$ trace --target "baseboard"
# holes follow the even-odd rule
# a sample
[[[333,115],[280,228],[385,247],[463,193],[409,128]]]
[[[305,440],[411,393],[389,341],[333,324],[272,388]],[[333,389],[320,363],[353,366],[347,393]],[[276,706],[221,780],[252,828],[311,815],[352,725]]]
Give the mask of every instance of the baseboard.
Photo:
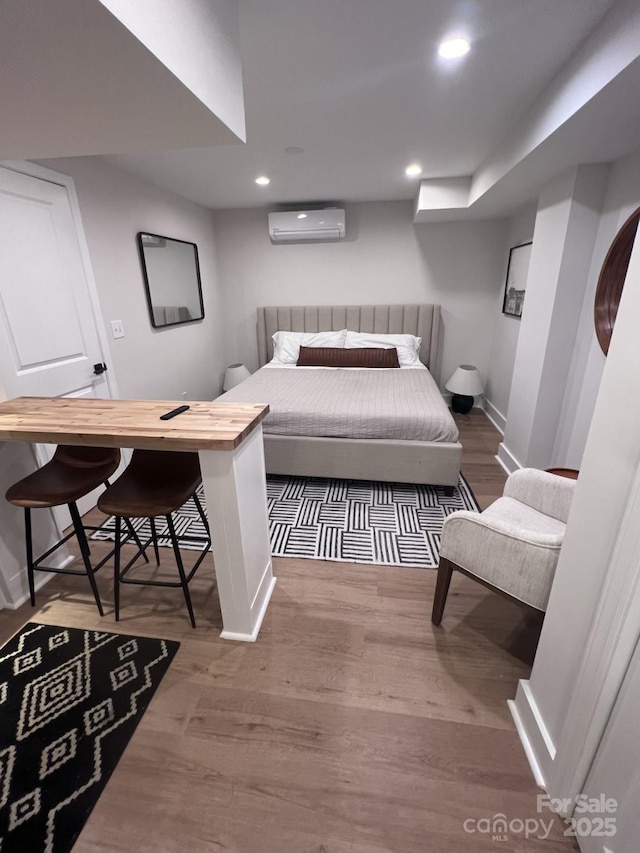
[[[483,408],[488,418],[500,433],[504,436],[504,433],[506,425],[506,419],[494,405],[486,398],[484,398],[484,404]]]
[[[271,560],[269,563],[259,587],[252,606],[252,620],[255,618],[253,629],[250,633],[245,633],[235,632],[223,629],[220,635],[222,639],[244,642],[254,642],[257,640],[262,623],[267,611],[268,605],[277,579],[271,575]]]
[[[546,787],[546,778],[555,758],[556,750],[552,740],[530,688],[529,681],[519,680],[516,698],[508,703],[515,725],[536,782],[542,788]]]
[[[9,610],[16,610],[31,599],[28,589],[27,575],[26,568],[9,579],[7,592],[10,598],[5,594],[5,607]],[[36,593],[54,578],[54,573],[39,572],[35,572],[35,589]],[[75,559],[74,555],[69,555],[61,560],[56,567],[63,568]]]
[[[509,450],[503,442],[501,442],[498,449],[498,453],[495,458],[508,475],[523,467]]]

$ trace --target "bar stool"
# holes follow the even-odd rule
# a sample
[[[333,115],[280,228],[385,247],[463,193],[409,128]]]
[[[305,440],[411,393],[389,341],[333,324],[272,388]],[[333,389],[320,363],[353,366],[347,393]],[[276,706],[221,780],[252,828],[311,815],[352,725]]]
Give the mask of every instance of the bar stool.
[[[96,526],[82,524],[76,501],[103,484],[109,486],[109,478],[120,464],[120,449],[61,445],[56,448],[53,458],[42,467],[10,487],[6,493],[6,499],[13,504],[24,508],[28,579],[31,603],[35,607],[34,571],[87,575],[100,615],[104,614],[94,574],[110,558],[110,553],[95,566],[90,565],[90,552],[85,530],[98,530]],[[56,507],[64,504],[68,505],[74,529],[34,561],[33,555],[31,509]],[[86,571],[49,567],[40,564],[44,560],[75,534],[77,538]]]
[[[134,450],[130,464],[125,471],[99,498],[98,507],[103,513],[116,517],[114,572],[114,590],[115,620],[119,621],[120,605],[120,583],[182,588],[192,627],[196,626],[189,588],[189,583],[207,554],[210,538],[208,523],[196,491],[201,482],[201,472],[197,453],[187,452],[144,450]],[[127,573],[149,545],[153,541],[157,565],[160,563],[155,518],[165,516],[179,576],[179,581],[167,581],[127,577]],[[139,552],[121,569],[121,520],[129,520],[133,518],[144,518],[150,520],[151,536],[137,551]],[[206,537],[183,535],[177,536],[172,516],[173,512],[185,504],[192,497],[207,534]],[[205,543],[205,547],[188,575],[185,571],[180,551],[180,540]]]

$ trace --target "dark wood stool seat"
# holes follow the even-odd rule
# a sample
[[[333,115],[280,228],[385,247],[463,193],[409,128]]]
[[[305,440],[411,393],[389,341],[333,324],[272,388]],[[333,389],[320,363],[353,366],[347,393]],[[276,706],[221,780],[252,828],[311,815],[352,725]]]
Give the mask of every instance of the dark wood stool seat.
[[[85,531],[98,529],[82,523],[76,501],[103,484],[108,485],[108,479],[118,467],[120,460],[120,451],[116,448],[101,448],[59,445],[56,449],[53,458],[42,467],[10,487],[6,493],[6,499],[14,505],[24,508],[28,576],[31,604],[35,606],[34,570],[67,574],[87,574],[99,613],[104,614],[94,575],[111,555],[106,556],[97,566],[92,566],[89,559],[90,553]],[[73,523],[73,530],[34,561],[33,554],[31,519],[31,508],[49,508],[67,504]],[[74,535],[77,536],[85,571],[43,566],[41,562]]]
[[[210,541],[208,522],[196,492],[202,478],[197,453],[147,450],[135,450],[129,465],[123,474],[99,497],[98,508],[106,514],[116,518],[114,573],[114,591],[115,619],[119,620],[121,583],[182,588],[192,627],[196,626],[188,585],[207,554]],[[160,564],[155,518],[160,516],[165,516],[179,576],[179,581],[164,581],[152,579],[126,577],[129,571],[152,541],[157,563]],[[150,519],[151,537],[138,548],[138,552],[122,569],[120,539],[121,519],[142,518]],[[172,514],[191,498],[193,499],[206,531],[206,537],[176,535]],[[206,546],[187,576],[180,552],[180,540],[199,542]]]

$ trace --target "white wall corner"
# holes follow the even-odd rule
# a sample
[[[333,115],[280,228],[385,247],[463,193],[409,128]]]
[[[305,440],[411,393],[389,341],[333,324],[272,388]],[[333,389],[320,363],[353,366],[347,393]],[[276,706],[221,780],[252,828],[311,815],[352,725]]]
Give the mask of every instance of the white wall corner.
[[[531,691],[530,684],[528,680],[519,680],[515,701],[511,700],[508,704],[519,736],[536,782],[542,788],[546,787],[546,780],[556,755],[556,749]]]
[[[504,442],[501,442],[498,449],[498,452],[495,458],[508,475],[509,474],[523,467],[520,463],[507,447]]]
[[[3,579],[3,588],[1,591],[4,602],[3,606],[9,610],[16,610],[29,601],[30,597],[28,586],[26,567],[20,571],[15,573],[12,577]],[[35,588],[36,594],[48,583],[53,579],[54,573],[35,572]],[[72,555],[68,555],[61,560],[51,562],[58,568],[64,568],[76,558]]]
[[[482,406],[488,418],[491,422],[502,435],[504,435],[506,424],[506,418],[493,404],[490,400],[484,397]]]

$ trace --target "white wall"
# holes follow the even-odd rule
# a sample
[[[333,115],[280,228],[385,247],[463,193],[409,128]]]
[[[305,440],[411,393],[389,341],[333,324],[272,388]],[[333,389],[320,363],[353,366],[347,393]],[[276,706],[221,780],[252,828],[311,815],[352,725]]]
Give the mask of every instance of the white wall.
[[[184,391],[187,399],[211,399],[219,393],[226,359],[223,341],[224,318],[217,275],[215,239],[210,211],[156,187],[99,158],[75,158],[43,161],[45,166],[73,176],[111,351],[112,368],[116,374],[120,396],[124,398],[181,399]],[[150,322],[136,237],[139,230],[193,242],[198,245],[205,312],[205,320],[154,330]],[[124,322],[125,338],[112,340],[109,320],[120,319]]]
[[[548,183],[542,190],[538,204],[524,310],[517,346],[503,442],[497,455],[509,471],[519,466],[544,467],[565,465],[567,460],[553,455],[560,422],[561,410],[569,376],[595,241],[599,225],[608,174],[606,166],[590,165],[572,168]]]
[[[640,836],[640,812],[637,807],[640,800],[640,742],[637,737],[638,711],[640,704],[640,646],[638,646],[632,660],[608,725],[583,790],[588,797],[597,798],[603,792],[616,800],[618,807],[613,815],[616,829],[615,840],[615,853],[636,853]],[[603,853],[603,838],[593,837],[581,840],[581,850],[585,853]]]
[[[541,654],[547,657],[546,663],[550,671],[554,645],[562,632],[565,636],[562,641],[563,653],[561,662],[554,661],[548,693],[544,691],[540,701],[544,707],[544,717],[552,737],[559,735],[572,686],[572,674],[576,672],[583,652],[586,626],[582,625],[582,633],[576,634],[570,623],[594,607],[596,593],[606,566],[607,547],[603,549],[601,565],[593,568],[596,578],[587,575],[585,566],[575,567],[572,583],[566,573],[554,583],[554,601],[565,595],[565,612],[557,611],[556,620],[547,615],[532,678],[537,679],[542,665]],[[592,273],[600,268],[604,255],[619,226],[640,203],[640,151],[614,165],[610,175],[609,187],[592,266]],[[609,413],[601,412],[601,433],[606,429],[604,423],[608,418],[608,428],[617,476],[627,478],[632,470],[631,464],[636,458],[618,460],[621,422],[626,420],[627,414],[616,416],[615,411],[624,399],[627,403],[636,397],[628,394],[629,383],[635,388],[634,376],[628,365],[622,375],[610,377],[610,385],[616,384],[618,397],[616,402],[612,391],[609,397],[611,403]],[[600,380],[607,361],[600,351],[601,356],[586,364],[591,367],[591,376],[584,375],[582,381],[582,407],[588,417],[584,419],[590,424],[592,411],[587,404],[593,400],[595,386],[600,386]],[[614,534],[618,523],[611,518],[612,510],[603,496],[600,505],[600,516],[596,523],[596,534],[603,544]],[[638,356],[637,335],[634,341],[627,341],[627,363]],[[640,281],[626,281],[623,300],[632,284],[640,293]],[[574,434],[585,432],[586,423],[574,423]],[[589,334],[593,336],[592,350],[600,352],[592,324]],[[587,528],[577,533],[586,541]],[[631,301],[633,294],[628,294],[628,305],[634,305]],[[629,438],[630,446],[636,452],[635,444]],[[602,402],[603,388],[599,388],[600,398]],[[557,620],[556,633],[551,627]],[[620,492],[623,500],[627,492]],[[617,320],[622,318],[622,309]]]
[[[520,326],[520,319],[502,313],[504,290],[510,248],[531,241],[533,236],[536,212],[536,204],[531,204],[509,219],[506,244],[504,248],[502,286],[496,290],[495,308],[496,320],[493,332],[489,365],[485,389],[485,404],[488,414],[499,429],[504,430],[511,386],[511,382]]]
[[[640,149],[617,162],[611,169],[601,219],[594,246],[593,255],[579,326],[571,369],[566,390],[554,455],[565,460],[566,466],[579,468],[606,359],[599,346],[594,330],[593,308],[598,279],[607,252],[618,230],[640,204]]]
[[[506,436],[498,455],[510,471],[516,464],[553,465],[580,468],[605,361],[595,336],[593,314],[594,298],[601,267],[610,245],[620,227],[640,203],[640,150],[608,166],[581,167],[593,185],[590,199],[580,198],[573,189],[564,194],[566,204],[574,204],[575,212],[567,208],[567,215],[572,217],[578,233],[568,220],[564,235],[558,223],[541,235],[533,249],[541,264],[555,252],[560,267],[568,267],[573,283],[570,295],[566,290],[566,280],[560,283],[556,295],[565,301],[548,302],[552,312],[544,321],[538,320],[529,327],[529,342],[504,337],[506,317],[498,324],[487,385],[488,411],[499,425],[500,406],[505,398],[507,374],[505,367],[513,357],[512,345],[520,343],[521,374],[518,379],[517,394],[521,395],[520,406],[513,403],[507,419]],[[540,328],[549,329],[553,323],[556,327],[556,351],[535,393],[523,381],[523,374],[529,376],[533,362],[532,350],[540,341]],[[556,385],[553,400],[537,422],[532,412],[539,407],[552,382]],[[542,195],[538,210],[540,227],[548,216],[557,217],[559,208],[554,211]],[[548,271],[531,280],[529,287],[549,287]],[[557,192],[561,186],[559,178],[547,185],[546,194]],[[533,299],[529,298],[529,314],[525,313],[522,323],[529,323]],[[519,232],[524,233],[526,217]],[[532,453],[535,441],[539,449]],[[536,296],[533,289],[528,297]]]
[[[268,237],[266,210],[235,210],[214,213],[220,277],[224,289],[229,323],[228,360],[244,362],[252,371],[257,367],[256,308],[260,305],[346,304],[437,302],[442,305],[443,343],[438,380],[443,384],[459,363],[476,363],[484,377],[488,368],[497,293],[503,280],[506,220],[413,226],[411,202],[384,202],[346,205],[347,240],[337,243],[272,245]]]
[[[585,731],[610,670],[617,667],[621,678],[638,636],[638,608],[628,606],[637,600],[638,552],[639,544],[637,514],[629,511],[631,506],[637,507],[637,486],[640,469],[640,398],[627,392],[630,384],[635,389],[640,381],[638,330],[640,323],[640,245],[636,242],[604,371],[562,549],[537,652],[527,689],[518,690],[518,709],[526,722],[525,734],[534,751],[543,776],[554,796],[568,796],[565,786],[558,787],[558,778],[581,785],[585,778],[572,780],[572,772],[588,748],[595,752],[599,731]],[[625,658],[617,653],[629,619],[631,623]],[[624,416],[617,417],[621,399],[625,401]],[[561,767],[569,752],[571,766]],[[609,699],[614,703],[616,684]]]

